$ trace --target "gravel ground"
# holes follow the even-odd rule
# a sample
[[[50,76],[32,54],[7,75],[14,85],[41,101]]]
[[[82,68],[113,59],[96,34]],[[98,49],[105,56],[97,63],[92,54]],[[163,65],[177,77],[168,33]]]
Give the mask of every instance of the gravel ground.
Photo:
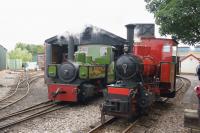
[[[38,117],[33,119],[14,126],[6,129],[1,132],[16,133],[27,133],[31,132],[36,133],[45,133],[43,132],[50,133],[76,133],[85,132],[85,128],[89,128],[91,125],[100,121],[100,116],[99,105],[102,101],[102,98],[96,98],[91,101],[88,105],[72,104],[65,108],[45,115],[41,117]],[[44,79],[39,79],[31,85],[31,91],[27,98],[26,98],[15,105],[11,107],[7,108],[4,112],[1,113],[5,114],[18,110],[22,108],[27,107],[33,104],[39,103],[48,99],[47,94],[47,87],[44,83]]]
[[[150,109],[150,113],[146,116],[144,116],[137,122],[137,126],[132,129],[132,133],[188,133],[190,130],[184,127],[183,123],[184,117],[184,105],[182,102],[183,97],[186,91],[189,87],[189,84],[187,87],[178,92],[177,96],[175,98],[171,99],[166,103],[157,103]],[[115,122],[111,124],[112,125],[103,130],[101,130],[101,133],[121,133],[130,123],[126,120],[120,119]]]
[[[183,100],[185,92],[190,88],[189,83],[186,88],[180,90],[178,93],[176,97],[172,99],[162,107],[160,113],[162,114],[158,120],[158,121],[153,124],[155,125],[151,127],[147,133],[189,133],[190,130],[189,129],[184,127],[184,109],[185,105],[184,105],[182,100]]]
[[[12,128],[9,132],[18,132],[25,133],[29,132],[40,133],[48,132],[46,133],[77,133],[84,132],[85,129],[83,128],[88,127],[91,125],[95,122],[98,122],[100,119],[99,110],[97,106],[101,100],[99,99],[97,100],[96,100],[89,105],[87,106],[75,105],[72,107],[68,107],[64,109],[53,112],[43,116],[39,118],[36,118],[18,125]]]
[[[39,90],[35,90],[33,86],[34,86],[34,83],[37,81],[33,82],[33,83],[32,85],[31,83],[31,88],[29,94],[25,98],[13,105],[5,109],[0,111],[1,114],[4,115],[12,112],[15,111],[22,109],[31,105],[34,104],[41,102],[42,100],[46,98],[47,100],[47,96],[45,98],[45,94],[47,95],[46,92],[42,91],[40,92]],[[42,95],[44,96],[39,96]]]
[[[189,90],[188,88],[188,90],[185,94],[183,99],[183,103],[185,106],[185,108],[192,109],[197,109],[198,103],[198,99],[193,89],[195,86],[200,85],[200,81],[199,81],[197,76],[189,75],[183,75],[187,78],[190,79],[191,83],[191,86]]]
[[[6,96],[9,91],[11,88],[11,86],[15,85],[17,82],[17,78],[19,73],[11,73],[10,71],[6,70],[2,71],[0,71],[0,99],[1,99]]]
[[[99,123],[100,119],[100,113],[99,106],[103,99],[101,98],[94,99],[87,105],[72,104],[65,108],[33,119],[14,126],[1,132],[16,133],[72,133],[83,133],[87,131],[94,126]],[[154,122],[154,125],[147,131],[150,133],[178,133],[185,133],[189,132],[189,129],[183,127],[183,113],[184,105],[180,102],[184,96],[182,94],[176,98],[168,103],[157,110],[161,115],[158,120]],[[23,107],[30,106],[30,104],[39,103],[39,102],[47,100],[47,87],[44,83],[44,79],[39,79],[31,85],[31,92],[28,97],[16,105],[11,107],[4,112],[11,112],[14,110],[19,109],[23,106]],[[129,123],[125,120],[121,119],[118,125],[114,127],[114,130],[106,131],[107,133],[111,132],[115,133],[120,132],[122,128],[124,129]],[[184,90],[182,93],[184,94]]]

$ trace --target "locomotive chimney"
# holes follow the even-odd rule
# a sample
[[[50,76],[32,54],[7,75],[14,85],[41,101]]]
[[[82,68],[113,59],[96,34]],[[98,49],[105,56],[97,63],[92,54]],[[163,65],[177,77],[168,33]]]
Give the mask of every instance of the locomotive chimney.
[[[127,26],[126,24],[127,32],[127,39],[129,47],[129,51],[132,51],[132,47],[134,42],[134,33],[135,25],[133,24],[128,24]]]
[[[74,44],[74,40],[73,36],[71,36],[69,37],[68,46],[68,60],[73,61],[74,57],[74,49],[75,51]]]

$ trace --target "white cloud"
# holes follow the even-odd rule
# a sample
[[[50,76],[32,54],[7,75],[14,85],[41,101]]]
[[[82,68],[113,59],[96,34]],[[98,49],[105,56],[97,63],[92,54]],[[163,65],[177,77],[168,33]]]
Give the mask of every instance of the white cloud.
[[[44,40],[57,34],[66,31],[66,30],[75,32],[80,30],[84,25],[89,24],[93,25],[98,26],[123,37],[126,38],[126,30],[124,26],[125,24],[132,23],[146,22],[147,23],[154,22],[153,15],[147,12],[145,8],[145,4],[143,0],[17,0],[13,1],[9,0],[0,1],[0,44],[11,50],[15,45],[19,41],[28,43],[43,44]]]

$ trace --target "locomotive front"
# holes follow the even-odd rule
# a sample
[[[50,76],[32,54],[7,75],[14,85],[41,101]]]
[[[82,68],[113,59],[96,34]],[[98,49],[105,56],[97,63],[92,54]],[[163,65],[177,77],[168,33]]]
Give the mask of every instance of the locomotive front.
[[[53,78],[56,80],[57,77],[57,80],[60,80],[60,82],[69,83],[76,79],[77,77],[79,66],[77,63],[69,61],[68,61],[66,62],[65,62],[61,64],[49,65],[48,68],[48,77]]]
[[[117,78],[118,78],[116,83],[107,86],[107,92],[106,96],[105,101],[102,105],[102,110],[103,116],[102,114],[102,119],[105,114],[107,115],[111,115],[124,117],[131,118],[138,115],[138,113],[144,112],[146,108],[150,106],[153,101],[153,94],[146,89],[143,83],[143,78],[144,66],[143,62],[141,58],[137,56],[129,54],[123,54],[116,62],[116,73]]]
[[[136,80],[138,79],[138,75],[140,75],[143,71],[143,66],[142,61],[139,57],[129,54],[125,54],[121,56],[116,62],[116,70],[117,76],[119,79],[120,81],[120,79],[125,80],[129,80],[134,78]]]
[[[59,64],[60,63],[54,64],[49,64],[48,67],[47,72],[49,80],[48,84],[49,98],[49,99],[61,101],[80,101],[84,102],[89,98],[102,91],[102,89],[106,87],[107,82],[112,82],[114,79],[114,66],[112,54],[112,47],[101,44],[95,45],[91,44],[87,44],[89,45],[84,45],[78,46],[77,50],[74,54],[74,60],[68,60],[63,59],[63,61]],[[93,52],[94,50],[95,48],[95,52]]]

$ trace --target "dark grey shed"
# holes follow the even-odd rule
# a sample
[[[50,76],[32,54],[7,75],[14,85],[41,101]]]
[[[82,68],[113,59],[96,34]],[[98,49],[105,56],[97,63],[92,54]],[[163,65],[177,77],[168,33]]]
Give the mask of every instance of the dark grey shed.
[[[0,70],[6,69],[7,57],[7,49],[1,45],[0,46]]]

